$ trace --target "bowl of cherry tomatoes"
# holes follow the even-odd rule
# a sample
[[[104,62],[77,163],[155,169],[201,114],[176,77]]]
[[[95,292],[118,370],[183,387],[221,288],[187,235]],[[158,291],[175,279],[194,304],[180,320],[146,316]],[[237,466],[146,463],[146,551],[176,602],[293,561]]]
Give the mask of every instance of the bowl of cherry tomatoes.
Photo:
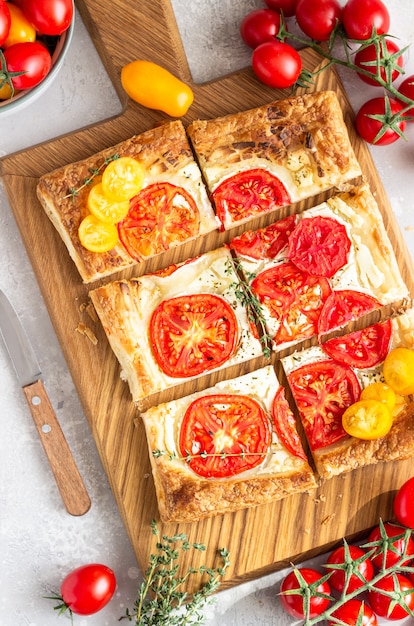
[[[5,116],[31,104],[48,88],[55,79],[62,66],[71,42],[74,28],[74,0],[0,0],[0,116]]]

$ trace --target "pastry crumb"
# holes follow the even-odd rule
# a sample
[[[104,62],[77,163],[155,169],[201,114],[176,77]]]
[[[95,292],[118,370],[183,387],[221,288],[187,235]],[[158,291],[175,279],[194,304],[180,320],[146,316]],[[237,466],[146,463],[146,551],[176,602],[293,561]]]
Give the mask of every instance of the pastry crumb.
[[[90,340],[93,345],[97,345],[98,341],[98,340],[94,333],[93,332],[87,325],[82,322],[80,322],[75,331],[85,336]]]

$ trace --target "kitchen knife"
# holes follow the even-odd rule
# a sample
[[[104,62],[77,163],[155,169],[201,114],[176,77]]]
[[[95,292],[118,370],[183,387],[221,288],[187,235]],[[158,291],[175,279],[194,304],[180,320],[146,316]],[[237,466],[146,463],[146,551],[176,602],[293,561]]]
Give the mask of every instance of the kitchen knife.
[[[29,407],[44,449],[48,459],[66,509],[72,515],[78,516],[85,514],[91,506],[91,502],[69,447],[49,399],[41,378],[41,371],[31,344],[12,305],[2,290],[0,290],[0,334],[3,339]]]

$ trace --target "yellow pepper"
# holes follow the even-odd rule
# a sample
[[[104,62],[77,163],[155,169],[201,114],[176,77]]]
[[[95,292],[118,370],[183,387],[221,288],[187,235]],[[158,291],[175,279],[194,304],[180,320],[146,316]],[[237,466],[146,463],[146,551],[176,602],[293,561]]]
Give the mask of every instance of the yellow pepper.
[[[136,60],[123,67],[121,71],[121,82],[124,89],[130,98],[142,105],[148,108],[162,111],[172,117],[180,117],[186,114],[194,99],[194,95],[191,88],[163,67],[152,62],[144,60]]]

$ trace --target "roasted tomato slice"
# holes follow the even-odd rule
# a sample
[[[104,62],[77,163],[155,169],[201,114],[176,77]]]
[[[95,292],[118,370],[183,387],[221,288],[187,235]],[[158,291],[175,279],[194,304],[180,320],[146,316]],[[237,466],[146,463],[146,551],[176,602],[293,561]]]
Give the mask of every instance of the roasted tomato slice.
[[[273,174],[262,168],[257,168],[238,173],[224,180],[215,190],[212,195],[216,206],[217,215],[224,226],[230,220],[235,222],[259,215],[279,207],[288,205],[291,201],[290,196],[282,182]]]
[[[255,278],[252,283],[252,288],[256,293],[261,303],[267,306],[271,315],[280,323],[279,328],[274,338],[275,343],[303,339],[307,338],[316,333],[319,316],[325,301],[331,292],[330,282],[325,278],[313,276],[300,270],[292,262],[286,262],[264,271]]]
[[[320,216],[316,216],[302,219],[298,224],[290,236],[287,256],[301,270],[317,276],[331,277],[346,264],[351,245],[345,226],[333,218]]]
[[[296,216],[293,215],[278,221],[265,228],[254,231],[246,231],[231,241],[230,246],[238,255],[258,259],[275,258],[282,250],[287,249],[289,237],[296,223]]]
[[[275,395],[272,407],[272,417],[275,429],[281,442],[290,453],[307,461],[307,458],[304,452],[300,438],[297,431],[295,418],[286,399],[285,395],[284,388],[280,386]]]
[[[312,450],[327,446],[345,437],[346,433],[342,425],[342,415],[349,406],[358,400],[361,389],[360,384],[354,372],[347,366],[326,360],[303,365],[288,375],[288,380],[303,423],[310,446]]]
[[[179,444],[181,455],[188,459],[188,463],[195,473],[206,478],[221,478],[235,475],[257,466],[264,460],[271,442],[271,429],[269,420],[264,410],[258,402],[248,396],[233,394],[214,394],[200,397],[192,402],[184,415],[180,431]]]
[[[330,339],[322,344],[323,350],[332,358],[353,367],[362,369],[372,367],[384,361],[389,349],[392,330],[391,319],[385,322],[374,324],[362,330],[349,333],[344,336]],[[380,307],[380,303],[373,297],[367,294],[351,290],[335,291],[327,298],[319,319],[318,328],[318,334],[321,335],[341,326],[350,321],[355,320],[363,315]]]
[[[184,378],[198,375],[204,372],[218,367],[227,361],[235,352],[239,338],[237,318],[231,306],[221,297],[207,293],[203,293],[176,297],[163,301],[156,309],[152,315],[150,323],[150,338],[154,356],[162,371],[169,376],[176,378]]]
[[[160,253],[168,249],[171,245],[182,242],[197,235],[199,231],[200,217],[198,208],[193,198],[188,191],[183,188],[167,182],[160,182],[148,186],[131,199],[129,212],[125,218],[118,223],[119,238],[131,257],[137,260]]]

